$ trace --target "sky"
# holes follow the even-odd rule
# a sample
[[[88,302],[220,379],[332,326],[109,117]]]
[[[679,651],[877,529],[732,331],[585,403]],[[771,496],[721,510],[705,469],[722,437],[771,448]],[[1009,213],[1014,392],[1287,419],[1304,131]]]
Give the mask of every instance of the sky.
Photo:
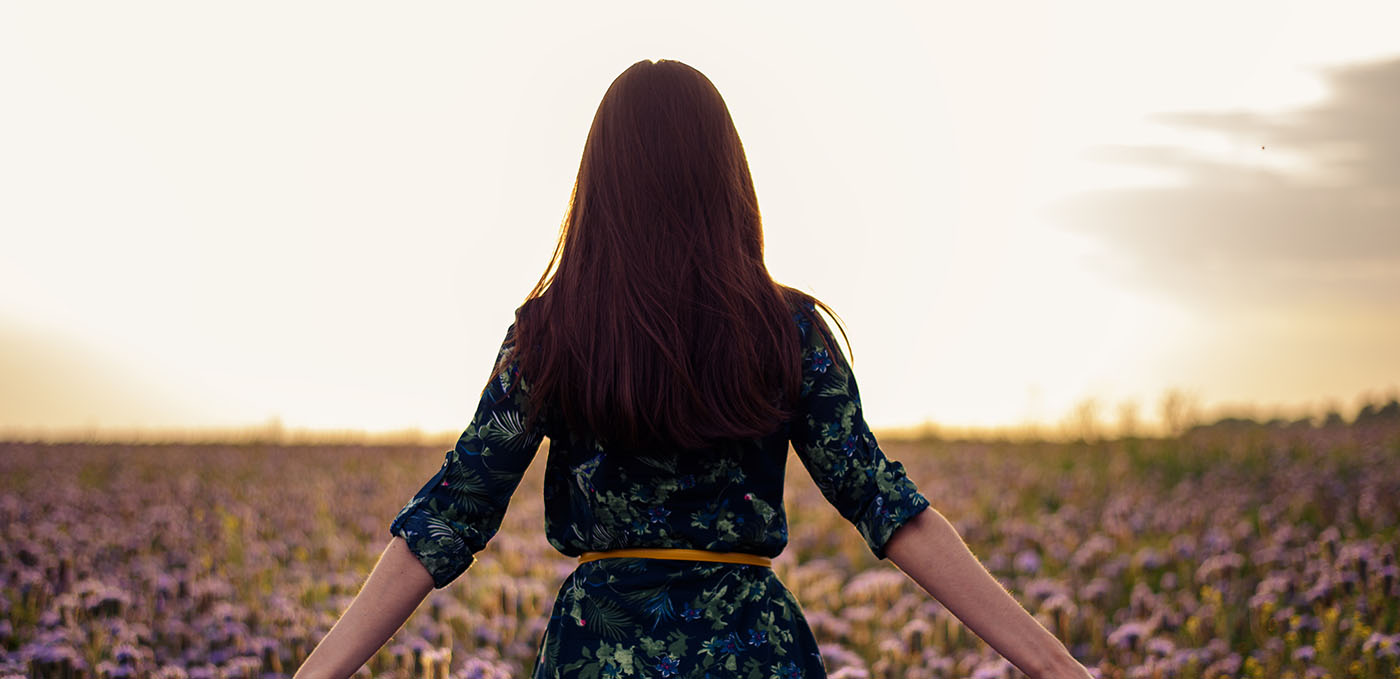
[[[452,431],[466,427],[512,314],[548,264],[594,110],[611,80],[638,59],[679,59],[704,72],[724,95],[748,154],[763,216],[767,264],[775,279],[817,295],[838,311],[848,330],[867,421],[878,430],[932,422],[956,428],[1062,423],[1090,398],[1107,420],[1126,407],[1151,423],[1167,390],[1188,394],[1202,409],[1297,416],[1389,397],[1400,381],[1400,126],[1400,6],[1382,2],[1068,2],[850,4],[822,3],[510,3],[0,3],[0,405],[0,431],[244,426],[276,419],[289,428]]]

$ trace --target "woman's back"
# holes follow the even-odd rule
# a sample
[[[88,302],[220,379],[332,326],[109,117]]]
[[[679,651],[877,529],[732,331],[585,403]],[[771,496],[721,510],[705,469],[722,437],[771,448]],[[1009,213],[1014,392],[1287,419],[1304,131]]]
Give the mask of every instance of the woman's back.
[[[683,63],[638,61],[613,82],[595,115],[555,254],[508,330],[473,419],[437,472],[393,518],[389,547],[356,601],[304,666],[346,677],[392,633],[432,586],[443,589],[467,570],[501,525],[509,501],[546,435],[551,439],[543,486],[548,542],[580,563],[561,585],[539,647],[534,678],[643,676],[766,679],[826,677],[818,646],[798,603],[769,566],[788,541],[782,490],[790,445],[821,491],[881,560],[892,549],[902,568],[1005,654],[1034,675],[1088,676],[1063,647],[1005,592],[907,476],[902,464],[886,458],[865,422],[854,375],[817,310],[823,303],[774,281],[765,267],[758,204],[743,148],[723,100],[706,77]]]
[[[477,413],[438,472],[395,517],[389,531],[405,539],[441,589],[463,573],[500,526],[508,502],[545,435],[550,441],[544,484],[547,538],[564,555],[630,548],[690,549],[775,556],[786,546],[788,532],[782,497],[789,442],[827,499],[853,525],[879,559],[893,531],[929,505],[898,461],[887,460],[863,419],[855,378],[814,307],[798,303],[791,309],[802,356],[802,388],[793,417],[768,436],[721,443],[701,450],[609,448],[588,432],[569,427],[562,418],[543,417],[527,429],[524,413],[530,409],[531,385],[514,360],[514,331],[508,331],[497,360],[503,368],[483,392]],[[627,663],[640,663],[664,676],[691,676],[691,671],[714,671],[713,676],[823,676],[817,646],[795,599],[767,566],[623,557],[584,562],[562,583],[540,651],[536,677],[570,676],[587,666],[597,667],[601,676],[624,676]]]

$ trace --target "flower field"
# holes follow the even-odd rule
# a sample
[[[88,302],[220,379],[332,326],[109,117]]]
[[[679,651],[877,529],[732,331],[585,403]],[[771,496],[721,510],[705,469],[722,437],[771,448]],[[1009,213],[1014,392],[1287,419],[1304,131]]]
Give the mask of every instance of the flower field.
[[[1400,425],[1246,427],[1235,431],[1195,431],[1181,438],[1078,443],[884,442],[886,454],[903,462],[925,496],[958,527],[972,549],[1011,592],[1100,677],[1400,677],[1400,571],[1396,561],[1400,500]],[[0,677],[288,678],[349,603],[386,544],[391,517],[442,464],[443,447],[66,444],[0,443]],[[823,499],[799,462],[789,459],[786,498],[791,542],[773,566],[804,607],[833,678],[1010,678],[1022,676],[890,563],[875,560],[853,529]],[[501,530],[465,576],[431,595],[361,675],[442,678],[526,677],[557,587],[577,562],[555,552],[544,539],[541,494],[544,447],[515,496]]]

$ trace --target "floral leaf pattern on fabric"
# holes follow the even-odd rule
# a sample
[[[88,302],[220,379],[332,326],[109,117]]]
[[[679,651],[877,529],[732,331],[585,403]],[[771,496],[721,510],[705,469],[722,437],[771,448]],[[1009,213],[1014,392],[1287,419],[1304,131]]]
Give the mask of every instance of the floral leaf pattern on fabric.
[[[857,384],[849,365],[813,308],[809,307],[805,310],[816,322],[799,323],[803,340],[804,373],[798,412],[790,434],[793,448],[824,496],[842,516],[854,525],[874,555],[881,560],[886,558],[885,546],[897,529],[930,504],[907,475],[902,463],[887,459],[863,417]]]
[[[500,527],[510,498],[535,455],[544,435],[541,427],[526,432],[521,415],[528,389],[519,378],[518,366],[512,359],[514,325],[510,326],[497,356],[497,363],[510,362],[508,367],[482,391],[476,414],[451,451],[447,451],[442,467],[395,516],[390,525],[390,534],[402,537],[433,578],[435,588],[443,588],[463,573]]]
[[[885,558],[884,547],[897,528],[929,505],[899,462],[887,459],[864,421],[854,375],[813,306],[792,308],[801,341],[803,380],[794,418],[766,437],[725,443],[697,451],[607,449],[587,432],[574,431],[544,416],[533,431],[525,427],[529,388],[513,358],[513,325],[496,357],[507,368],[483,391],[476,414],[439,470],[395,516],[389,532],[403,537],[441,589],[460,576],[499,528],[508,502],[545,435],[550,439],[544,479],[546,539],[564,555],[633,547],[683,548],[777,556],[788,543],[788,530],[782,495],[790,444],[826,499],[852,524],[877,558]],[[770,568],[728,563],[613,557],[581,564],[561,584],[532,674],[535,679],[573,677],[743,677],[747,679],[825,678],[818,647],[796,600]]]
[[[562,679],[576,677],[654,677],[782,679],[788,677],[824,678],[826,674],[816,641],[796,599],[768,567],[722,563],[630,558],[601,559],[582,564],[561,583],[537,656],[532,679]]]

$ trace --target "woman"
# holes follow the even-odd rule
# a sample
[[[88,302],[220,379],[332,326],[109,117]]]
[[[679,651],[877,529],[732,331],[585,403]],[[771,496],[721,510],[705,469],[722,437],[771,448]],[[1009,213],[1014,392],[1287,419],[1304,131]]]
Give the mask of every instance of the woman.
[[[864,421],[855,379],[813,297],[773,282],[764,265],[759,210],[743,149],[723,99],[707,78],[683,63],[664,60],[634,63],[611,84],[595,115],[555,254],[508,329],[474,418],[438,471],[391,521],[391,541],[356,599],[298,672],[297,677],[347,677],[356,670],[393,634],[432,588],[444,588],[464,572],[500,526],[509,500],[545,435],[550,439],[544,490],[548,542],[581,563],[560,587],[533,671],[536,678],[603,676],[824,678],[818,647],[797,602],[767,564],[788,542],[781,492],[789,442],[824,495],[881,559],[888,558],[1030,677],[1087,677],[1089,673],[983,569],[947,520],[929,505],[899,463],[885,457]]]

